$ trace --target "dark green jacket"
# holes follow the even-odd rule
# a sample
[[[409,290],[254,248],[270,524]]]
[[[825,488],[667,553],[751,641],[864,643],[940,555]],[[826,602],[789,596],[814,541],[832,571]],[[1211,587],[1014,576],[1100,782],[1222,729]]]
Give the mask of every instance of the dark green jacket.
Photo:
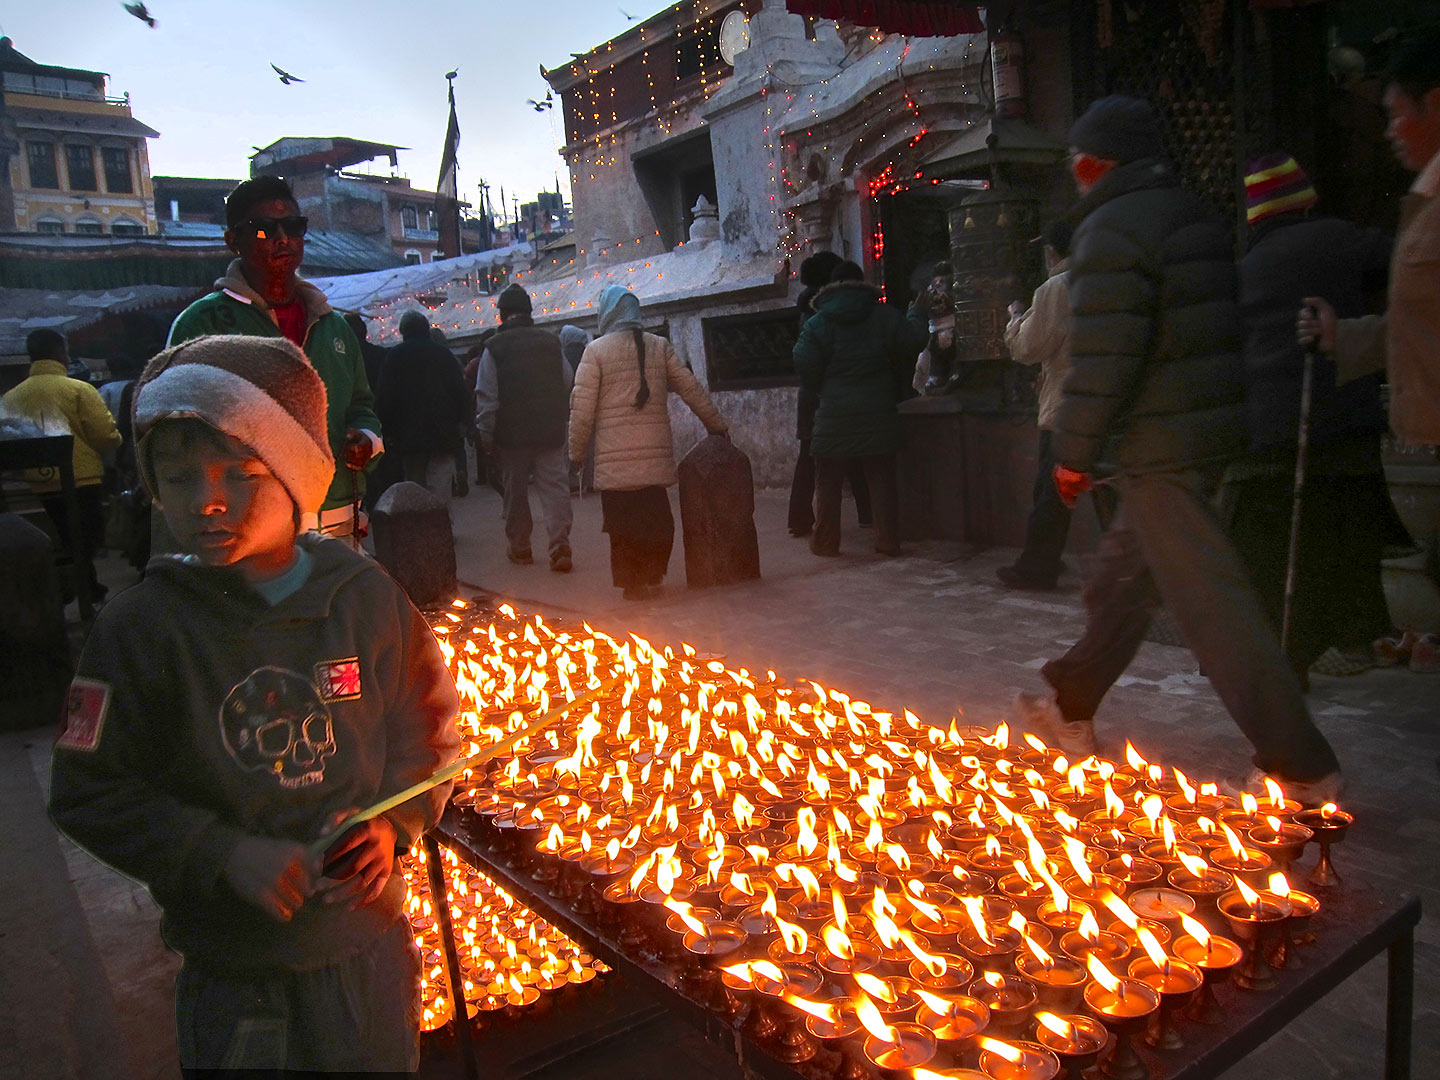
[[[1245,449],[1243,340],[1232,232],[1207,203],[1181,188],[1171,166],[1157,159],[1143,159],[1115,167],[1076,207],[1080,222],[1072,239],[1068,287],[1072,313],[1071,370],[1064,382],[1052,442],[1059,463],[1086,472],[1103,458],[1124,473],[1142,473],[1221,464]]]
[[[811,454],[820,457],[842,457],[896,454],[903,442],[896,405],[913,372],[917,356],[928,340],[927,326],[880,302],[880,290],[864,282],[837,282],[824,287],[815,297],[816,314],[805,322],[793,352],[802,391],[819,395],[811,439]]]
[[[374,396],[367,378],[361,346],[341,314],[333,310],[321,291],[303,280],[298,282],[298,294],[307,309],[307,327],[303,350],[326,386],[328,439],[338,467],[321,510],[350,505],[364,491],[365,477],[343,466],[347,428],[354,428],[382,435],[381,423],[376,413]],[[216,284],[216,291],[192,303],[177,317],[170,331],[168,346],[209,334],[280,337],[282,333],[264,300],[245,282],[237,260]]]

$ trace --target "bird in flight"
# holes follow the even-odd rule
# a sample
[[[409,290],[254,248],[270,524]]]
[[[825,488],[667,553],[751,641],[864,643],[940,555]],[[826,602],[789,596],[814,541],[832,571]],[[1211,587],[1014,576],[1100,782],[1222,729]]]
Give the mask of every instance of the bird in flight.
[[[537,112],[542,112],[553,108],[553,94],[548,90],[544,98],[538,101],[533,99],[527,99],[527,103]]]
[[[622,8],[617,8],[627,21],[634,21],[639,17],[632,14]]]
[[[280,68],[272,62],[270,65],[279,77],[282,84],[288,85],[293,82],[303,82],[306,81]]]
[[[126,11],[136,18],[145,22],[151,29],[155,28],[157,21],[149,12],[145,3],[141,2],[127,2],[122,5]]]

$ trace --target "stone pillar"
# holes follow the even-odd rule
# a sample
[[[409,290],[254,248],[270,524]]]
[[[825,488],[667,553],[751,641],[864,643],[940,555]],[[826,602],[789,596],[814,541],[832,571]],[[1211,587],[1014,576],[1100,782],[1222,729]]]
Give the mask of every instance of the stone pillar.
[[[679,489],[687,583],[692,588],[729,584],[760,578],[758,540],[754,522],[753,474],[748,457],[726,438],[710,435],[694,447],[678,465]]]
[[[401,586],[417,607],[448,604],[458,592],[455,548],[448,504],[415,482],[403,481],[390,486],[377,502],[370,518],[377,560]]]

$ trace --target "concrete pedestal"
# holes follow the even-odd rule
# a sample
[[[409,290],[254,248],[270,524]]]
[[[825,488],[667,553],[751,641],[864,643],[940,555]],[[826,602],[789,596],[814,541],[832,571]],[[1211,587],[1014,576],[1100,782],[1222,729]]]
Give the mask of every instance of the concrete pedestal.
[[[976,410],[958,396],[910,399],[899,406],[907,442],[899,457],[901,538],[960,541],[978,547],[1023,547],[1037,465],[1038,437],[1033,410]],[[1072,520],[1069,551],[1092,551],[1099,533],[1093,512],[1083,509],[1088,500],[1082,500],[1082,509]]]
[[[376,503],[371,522],[377,560],[403,588],[417,608],[447,603],[457,596],[456,556],[448,504],[419,484],[403,481],[389,487]]]

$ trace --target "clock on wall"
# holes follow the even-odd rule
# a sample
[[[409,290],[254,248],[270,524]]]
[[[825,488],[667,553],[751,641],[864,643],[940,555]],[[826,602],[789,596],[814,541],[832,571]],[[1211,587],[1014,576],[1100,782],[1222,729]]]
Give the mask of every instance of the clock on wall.
[[[729,13],[722,22],[719,33],[719,50],[723,60],[732,67],[737,56],[751,45],[747,16],[741,11],[737,10]]]

